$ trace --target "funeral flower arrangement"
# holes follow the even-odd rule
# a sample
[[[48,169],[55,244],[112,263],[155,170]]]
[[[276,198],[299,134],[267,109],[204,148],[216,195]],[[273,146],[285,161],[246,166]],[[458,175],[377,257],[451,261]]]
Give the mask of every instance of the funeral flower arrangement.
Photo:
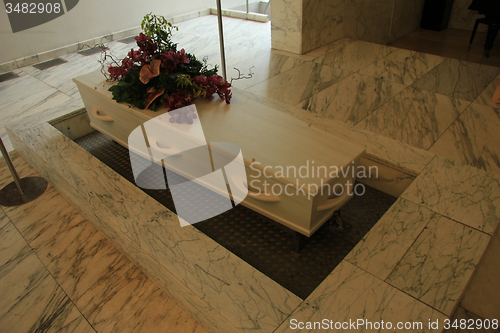
[[[209,70],[207,63],[198,60],[194,55],[187,53],[184,49],[178,50],[177,45],[171,42],[172,30],[177,28],[163,17],[149,14],[144,17],[141,27],[143,32],[134,38],[139,48],[138,50],[132,49],[121,62],[115,61],[107,67],[107,78],[118,82],[109,89],[112,93],[115,101],[128,103],[138,108],[156,111],[161,106],[173,110],[191,104],[193,100],[199,97],[210,97],[216,93],[229,104],[231,99],[231,84],[217,74],[217,66]],[[172,119],[182,122],[189,122],[189,115],[172,112]]]

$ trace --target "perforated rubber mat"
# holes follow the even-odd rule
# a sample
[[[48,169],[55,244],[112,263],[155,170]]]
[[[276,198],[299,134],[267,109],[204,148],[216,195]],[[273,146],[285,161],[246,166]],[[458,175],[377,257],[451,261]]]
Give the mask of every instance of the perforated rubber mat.
[[[193,225],[195,227],[236,255],[272,279],[298,296],[304,299],[316,288],[373,226],[397,199],[367,186],[364,196],[356,196],[343,207],[341,214],[344,226],[341,230],[332,218],[311,237],[306,240],[300,254],[294,251],[294,242],[292,233],[286,228],[271,220],[240,205],[208,220]],[[75,141],[79,145],[129,181],[135,184],[129,156],[129,151],[97,131]],[[172,197],[169,190],[142,190],[169,209],[175,211]]]

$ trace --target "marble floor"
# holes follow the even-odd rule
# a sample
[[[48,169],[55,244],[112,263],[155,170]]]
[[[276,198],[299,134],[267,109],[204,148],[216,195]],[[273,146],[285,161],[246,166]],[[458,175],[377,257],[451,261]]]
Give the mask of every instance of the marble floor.
[[[490,100],[496,88],[494,80],[500,76],[500,62],[486,62],[449,58],[445,47],[442,53],[413,50],[343,39],[304,55],[297,55],[270,50],[270,24],[224,18],[228,78],[237,78],[239,69],[244,78],[232,80],[235,87],[307,110],[314,118],[340,121],[496,174],[500,174],[500,108]],[[46,327],[45,332],[103,332],[126,331],[123,324],[132,332],[205,332],[200,326],[165,296],[58,195],[50,187],[42,199],[21,208],[4,208],[0,214],[1,241],[0,288],[1,296],[0,327],[15,325],[12,331],[28,333],[32,327]],[[74,53],[60,57],[68,62],[42,71],[31,66],[13,70],[19,77],[0,83],[0,124],[22,119],[50,120],[82,107],[82,102],[72,78],[100,68],[97,57]],[[198,56],[207,56],[210,64],[219,64],[217,25],[215,15],[178,23],[179,30],[173,38],[181,47]],[[122,56],[135,45],[112,41],[107,46],[116,56]],[[22,159],[15,157],[16,162],[26,175],[32,172]],[[1,186],[7,183],[10,176],[2,163]],[[8,149],[13,149],[2,125],[0,134]],[[466,310],[460,307],[457,311],[465,316]]]
[[[484,44],[486,40],[486,32],[477,32],[472,43],[470,45],[471,31],[451,28],[449,28],[439,32],[425,29],[419,29],[390,43],[390,46],[412,50],[420,52],[428,53],[461,60],[500,67],[500,45],[497,41],[490,53],[490,57],[485,57],[484,52]]]

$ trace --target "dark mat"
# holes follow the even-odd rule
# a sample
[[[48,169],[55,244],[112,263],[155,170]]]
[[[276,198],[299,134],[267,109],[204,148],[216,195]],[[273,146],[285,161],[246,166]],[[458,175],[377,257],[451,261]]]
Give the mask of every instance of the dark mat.
[[[136,43],[135,37],[133,36],[131,37],[129,37],[118,40],[117,42],[123,43],[125,44]]]
[[[77,53],[84,56],[88,56],[100,53],[104,50],[108,50],[110,48],[106,47],[102,48],[99,46],[96,46],[83,50],[77,52]]]
[[[59,58],[57,58],[44,62],[42,62],[34,65],[32,66],[40,70],[44,70],[51,67],[57,66],[62,64],[67,63],[67,61],[63,59]]]
[[[291,233],[281,225],[241,205],[219,215],[194,225],[198,229],[236,255],[266,275],[298,296],[304,299],[316,288],[373,226],[397,199],[367,186],[364,196],[355,197],[342,208],[343,229],[339,230],[337,223],[332,220],[328,222],[306,241],[300,254],[295,252]],[[135,184],[132,172],[128,150],[99,132],[94,132],[75,141],[79,145],[128,180]],[[142,190],[169,209],[175,211],[170,191],[166,190]]]

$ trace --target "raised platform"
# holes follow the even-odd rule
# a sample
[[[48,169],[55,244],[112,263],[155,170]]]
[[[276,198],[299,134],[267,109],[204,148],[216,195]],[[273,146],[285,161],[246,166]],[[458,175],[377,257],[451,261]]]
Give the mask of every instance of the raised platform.
[[[181,228],[173,214],[79,147],[74,142],[48,123],[25,123],[7,125],[9,135],[16,150],[121,251],[208,330],[214,332],[287,332],[297,322],[332,320],[333,324],[365,319],[371,322],[421,322],[423,327],[412,331],[442,331],[445,319],[451,316],[492,235],[497,232],[500,215],[500,178],[472,167],[462,165],[392,140],[330,120],[316,118],[306,111],[283,105],[236,90],[233,97],[261,103],[363,146],[368,151],[361,163],[380,166],[379,178],[366,180],[379,187],[401,194],[397,201],[358,245],[306,300],[300,299],[265,276],[192,227]],[[438,329],[428,328],[429,321],[439,320]]]

